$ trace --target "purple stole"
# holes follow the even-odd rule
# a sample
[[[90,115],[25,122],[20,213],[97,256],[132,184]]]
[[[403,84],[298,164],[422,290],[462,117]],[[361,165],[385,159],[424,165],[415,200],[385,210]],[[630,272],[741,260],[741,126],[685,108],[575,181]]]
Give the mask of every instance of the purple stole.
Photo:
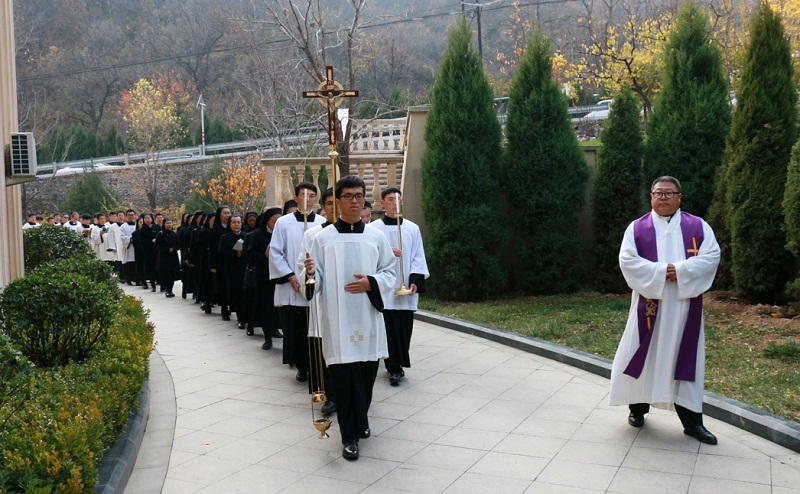
[[[691,299],[687,319],[679,349],[674,376],[674,380],[695,381],[697,352],[702,320],[702,295]],[[638,329],[640,345],[623,373],[638,379],[642,372],[652,337],[652,333],[659,307],[659,299],[646,299],[640,294],[637,307]],[[651,212],[634,221],[634,235],[637,251],[640,256],[652,262],[658,262],[656,235]],[[703,224],[700,218],[681,211],[681,227],[686,259],[697,255],[699,246],[704,240]]]

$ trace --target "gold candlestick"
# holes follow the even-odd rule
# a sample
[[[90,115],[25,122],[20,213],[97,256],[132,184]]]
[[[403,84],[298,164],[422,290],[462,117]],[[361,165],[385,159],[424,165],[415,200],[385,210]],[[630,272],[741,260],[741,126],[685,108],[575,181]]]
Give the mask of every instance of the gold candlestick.
[[[410,295],[414,293],[404,285],[404,280],[403,253],[401,223],[402,218],[400,202],[401,198],[400,194],[395,193],[395,198],[396,212],[395,217],[397,221],[398,239],[399,250],[401,251],[401,255],[399,259],[401,285],[394,293],[399,296]]]

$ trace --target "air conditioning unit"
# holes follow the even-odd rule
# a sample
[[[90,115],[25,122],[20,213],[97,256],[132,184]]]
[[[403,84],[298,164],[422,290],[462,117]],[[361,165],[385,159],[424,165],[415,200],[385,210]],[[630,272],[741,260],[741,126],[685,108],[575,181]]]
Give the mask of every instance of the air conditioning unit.
[[[11,177],[24,177],[28,176],[32,177],[36,175],[37,167],[36,147],[34,138],[32,133],[21,133],[11,132],[10,153]]]

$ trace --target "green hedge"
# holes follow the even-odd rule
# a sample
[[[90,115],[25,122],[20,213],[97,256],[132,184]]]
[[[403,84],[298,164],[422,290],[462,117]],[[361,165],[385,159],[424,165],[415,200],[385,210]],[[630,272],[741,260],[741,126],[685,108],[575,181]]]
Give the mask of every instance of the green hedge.
[[[125,297],[115,309],[116,317],[108,335],[83,362],[48,368],[33,369],[34,385],[30,389],[30,396],[20,408],[12,412],[6,423],[0,427],[0,492],[57,493],[91,493],[97,480],[97,466],[104,453],[114,443],[130,412],[136,408],[143,384],[149,373],[148,361],[153,339],[153,325],[147,322],[146,312],[134,297]],[[11,403],[0,403],[0,416],[7,412]]]
[[[60,226],[44,225],[38,228],[31,228],[23,231],[23,239],[24,261],[26,272],[30,272],[40,264],[50,261],[60,260],[75,256],[89,258],[95,258],[93,250],[87,241],[74,231]]]
[[[108,268],[100,261],[80,256],[40,266],[24,277],[13,281],[6,286],[0,297],[0,322],[6,335],[37,365],[46,367],[66,364],[71,361],[80,362],[89,356],[96,345],[106,338],[116,314],[115,307],[123,293],[112,281]]]

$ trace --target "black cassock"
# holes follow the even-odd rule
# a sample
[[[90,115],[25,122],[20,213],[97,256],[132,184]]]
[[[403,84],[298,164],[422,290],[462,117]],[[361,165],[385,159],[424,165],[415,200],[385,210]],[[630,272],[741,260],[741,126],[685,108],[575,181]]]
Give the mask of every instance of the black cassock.
[[[245,234],[240,231],[239,233],[229,232],[221,236],[218,249],[219,259],[224,267],[224,273],[226,286],[227,300],[230,307],[230,311],[239,313],[242,309],[243,301],[243,294],[246,259],[244,255],[243,245]],[[242,250],[237,250],[233,248],[238,244]]]
[[[179,241],[178,236],[175,231],[163,229],[156,235],[155,247],[157,254],[157,268],[161,285],[167,293],[172,293],[175,280],[180,277],[180,263],[178,254],[179,246]]]

